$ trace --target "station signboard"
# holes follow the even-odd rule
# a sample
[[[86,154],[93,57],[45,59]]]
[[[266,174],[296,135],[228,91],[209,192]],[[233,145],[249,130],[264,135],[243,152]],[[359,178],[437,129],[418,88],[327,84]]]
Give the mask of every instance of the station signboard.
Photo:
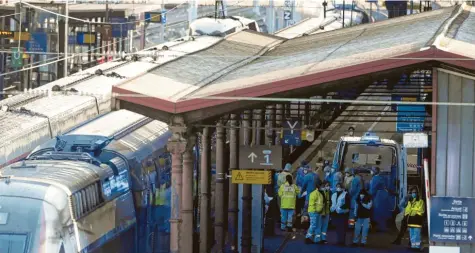
[[[239,164],[241,169],[279,169],[282,165],[282,146],[268,146],[262,145],[260,146],[240,146],[239,153]]]
[[[299,119],[290,119],[284,122],[284,127],[287,129],[283,131],[283,144],[286,145],[296,146],[300,146],[302,142],[301,133],[301,124]]]
[[[475,213],[475,198],[461,197],[431,197],[430,224],[430,240],[436,242],[459,243],[465,243],[470,244],[474,242],[475,224],[471,216]]]

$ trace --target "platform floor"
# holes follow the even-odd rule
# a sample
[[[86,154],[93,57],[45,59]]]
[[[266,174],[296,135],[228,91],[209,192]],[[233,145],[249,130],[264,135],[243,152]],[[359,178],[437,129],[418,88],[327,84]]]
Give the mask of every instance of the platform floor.
[[[361,253],[392,252],[394,253],[411,252],[415,251],[408,248],[409,238],[404,238],[401,245],[391,245],[397,235],[396,232],[380,233],[382,232],[371,232],[368,237],[368,242],[365,248],[351,246],[353,233],[353,229],[348,231],[346,240],[347,246],[341,246],[335,245],[335,240],[336,236],[334,230],[330,230],[328,233],[328,237],[329,243],[325,245],[307,244],[304,243],[305,231],[302,230],[290,233],[278,231],[276,229],[276,235],[265,237],[264,242],[264,253],[285,253],[308,252],[331,253],[346,253],[344,252]],[[424,252],[429,252],[427,243],[425,243]]]

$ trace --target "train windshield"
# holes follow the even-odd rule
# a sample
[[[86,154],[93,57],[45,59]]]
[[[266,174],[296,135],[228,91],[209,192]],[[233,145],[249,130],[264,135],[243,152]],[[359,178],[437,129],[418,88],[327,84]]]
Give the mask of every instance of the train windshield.
[[[52,226],[58,222],[58,212],[54,207],[44,201],[23,196],[0,196],[0,253],[7,253],[53,252],[59,252],[60,244],[60,239],[55,237],[56,232]]]
[[[369,169],[375,166],[378,166],[382,172],[391,172],[391,167],[395,166],[397,162],[396,155],[396,150],[393,146],[385,145],[381,145],[375,146],[358,143],[347,143],[343,155],[343,159],[342,164],[344,168],[348,167],[364,169]]]

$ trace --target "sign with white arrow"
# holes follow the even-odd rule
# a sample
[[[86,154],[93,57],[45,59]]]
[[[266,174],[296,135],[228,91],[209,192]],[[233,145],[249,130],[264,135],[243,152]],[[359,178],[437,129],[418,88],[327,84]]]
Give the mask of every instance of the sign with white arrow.
[[[283,144],[286,145],[296,146],[300,146],[302,142],[301,137],[301,132],[300,127],[301,129],[301,124],[299,119],[290,119],[286,121],[283,124],[286,129],[284,130],[283,137]]]
[[[239,165],[240,169],[278,169],[282,167],[282,146],[267,146],[263,145],[261,146],[252,146],[254,147],[246,146],[240,146],[239,155]]]
[[[431,197],[430,224],[430,240],[437,242],[464,243],[469,244],[473,243],[473,237],[475,230],[475,223],[472,216],[474,215],[475,209],[475,198],[453,197]]]

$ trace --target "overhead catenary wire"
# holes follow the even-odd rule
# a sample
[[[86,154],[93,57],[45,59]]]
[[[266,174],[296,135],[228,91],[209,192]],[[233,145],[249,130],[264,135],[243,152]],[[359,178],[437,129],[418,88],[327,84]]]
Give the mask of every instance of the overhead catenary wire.
[[[167,14],[171,12],[188,3],[190,1],[185,1],[179,4],[171,9],[162,11],[159,15],[151,15],[151,17],[146,19],[131,21],[116,23],[118,22],[100,22],[87,20],[73,17],[64,15],[56,12],[45,9],[35,5],[20,1],[20,4],[23,4],[35,9],[43,11],[51,14],[70,19],[89,24],[106,25],[119,25],[132,24],[137,22],[141,22],[150,20],[154,17],[157,17],[162,15],[163,14]],[[242,2],[244,0],[238,0],[240,1],[235,1],[238,3]]]
[[[64,61],[65,58],[69,58],[68,59],[78,56],[75,54],[70,55],[72,56],[61,57],[60,59],[50,62],[26,68],[24,68],[17,70],[11,71],[4,73],[0,73],[0,76],[4,76],[20,72],[37,68],[45,66],[62,61]],[[114,42],[110,42],[105,45],[89,50],[85,51],[88,52],[89,52],[103,48],[105,48],[113,44],[114,44]],[[124,39],[119,39],[119,42],[129,39],[130,38],[122,38]]]

